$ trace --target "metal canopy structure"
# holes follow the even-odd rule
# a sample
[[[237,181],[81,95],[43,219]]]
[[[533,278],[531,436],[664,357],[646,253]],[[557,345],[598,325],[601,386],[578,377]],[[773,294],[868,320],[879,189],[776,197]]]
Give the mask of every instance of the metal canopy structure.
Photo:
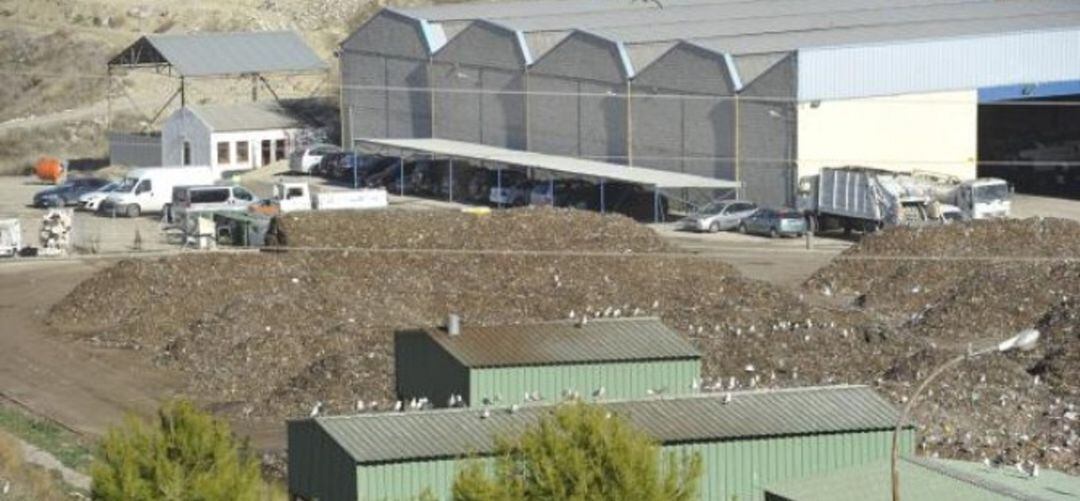
[[[656,189],[679,188],[722,189],[735,189],[741,186],[739,182],[640,167],[635,167],[577,158],[525,151],[519,151],[485,145],[436,138],[408,139],[369,139],[356,139],[356,142],[387,148],[426,153],[439,156],[488,162],[545,170],[563,174],[649,186]]]
[[[300,35],[292,31],[264,31],[256,32],[199,33],[183,34],[151,34],[142,36],[111,59],[107,65],[109,88],[107,92],[108,106],[107,119],[111,117],[112,99],[112,73],[115,68],[152,69],[172,75],[174,71],[179,78],[179,88],[147,122],[154,123],[179,95],[181,108],[187,105],[185,79],[190,78],[205,78],[229,76],[250,76],[252,86],[252,101],[258,101],[258,88],[261,83],[276,101],[281,101],[263,74],[298,74],[323,72],[330,68],[304,41]]]
[[[303,40],[297,33],[289,31],[265,32],[206,33],[202,34],[159,34],[145,35],[110,60],[109,67],[169,67],[183,77],[201,77],[271,73],[296,73],[325,71],[328,67]]]

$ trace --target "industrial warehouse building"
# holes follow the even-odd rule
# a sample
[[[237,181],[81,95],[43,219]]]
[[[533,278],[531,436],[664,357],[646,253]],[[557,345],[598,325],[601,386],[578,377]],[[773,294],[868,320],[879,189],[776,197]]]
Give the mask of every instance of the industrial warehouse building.
[[[700,452],[704,465],[701,489],[703,499],[762,500],[766,485],[880,461],[889,458],[892,432],[899,416],[896,410],[867,386],[836,386],[782,390],[735,392],[727,404],[719,394],[607,402],[603,405],[658,441],[666,452]],[[528,405],[514,412],[505,407],[492,410],[489,418],[482,418],[479,409],[453,409],[397,413],[379,413],[297,420],[288,422],[289,493],[301,499],[326,501],[353,500],[413,499],[428,490],[436,499],[448,499],[460,459],[491,454],[496,437],[518,434],[550,410],[552,406]],[[901,451],[908,455],[913,449],[914,429],[908,428],[901,433]]]
[[[931,458],[905,457],[899,461],[900,488],[903,499],[966,501],[992,501],[1023,500],[1068,501],[1080,498],[1080,478],[1044,468],[1034,476],[1030,465],[1023,465],[1024,472],[1019,471],[1012,465],[997,465]],[[804,478],[779,482],[766,488],[766,501],[888,501],[892,499],[891,484],[891,465],[889,461],[881,461]]]
[[[1080,3],[1067,0],[998,1],[994,0],[830,0],[815,2],[704,0],[665,0],[657,2],[551,0],[382,10],[343,42],[341,49],[343,142],[350,148],[367,139],[441,138],[742,181],[744,196],[761,203],[792,205],[800,176],[813,174],[822,166],[865,165],[889,169],[934,171],[963,179],[976,177],[978,162],[1001,168],[1018,150],[1016,127],[1024,129],[1026,141],[1057,140],[1075,127],[1060,128],[1070,106],[997,106],[1002,101],[1014,102],[1076,92],[1080,71]],[[1009,177],[1011,170],[994,169],[994,174]]]
[[[509,404],[542,399],[556,401],[574,393],[586,398],[632,399],[654,394],[684,394],[696,392],[701,370],[701,354],[687,340],[655,318],[596,319],[584,324],[566,321],[533,324],[462,328],[457,335],[441,329],[401,332],[395,338],[395,368],[397,392],[401,399],[426,398],[439,407],[447,405],[452,395],[461,396],[463,405],[479,405],[484,402]]]

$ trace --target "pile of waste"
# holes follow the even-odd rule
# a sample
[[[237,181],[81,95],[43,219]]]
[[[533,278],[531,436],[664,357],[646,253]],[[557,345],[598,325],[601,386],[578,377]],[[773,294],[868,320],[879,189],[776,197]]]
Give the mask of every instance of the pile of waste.
[[[883,390],[902,403],[920,380],[947,358],[1009,337],[1023,328],[1037,327],[1043,333],[1038,347],[1030,353],[994,354],[967,361],[931,387],[915,413],[924,452],[975,460],[985,459],[1008,465],[1024,460],[1076,473],[1080,468],[1080,345],[1080,224],[1055,218],[978,222],[929,228],[897,228],[867,238],[811,277],[805,284],[806,292],[875,316],[895,336],[901,336],[918,348],[897,359],[881,378]]]
[[[424,211],[419,213],[408,211],[348,211],[314,212],[288,214],[280,219],[279,231],[284,234],[288,247],[352,247],[386,249],[462,249],[485,250],[646,252],[658,252],[670,250],[667,244],[655,233],[623,216],[573,210],[529,207],[481,214],[464,214],[452,211]]]

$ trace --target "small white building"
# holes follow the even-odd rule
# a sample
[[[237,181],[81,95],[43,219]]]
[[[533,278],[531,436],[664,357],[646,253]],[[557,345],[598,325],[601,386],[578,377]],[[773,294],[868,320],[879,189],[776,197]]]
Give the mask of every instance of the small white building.
[[[246,170],[264,166],[276,161],[288,158],[305,129],[299,118],[275,101],[245,103],[191,105],[177,110],[165,121],[162,132],[162,165],[210,165],[225,170]]]

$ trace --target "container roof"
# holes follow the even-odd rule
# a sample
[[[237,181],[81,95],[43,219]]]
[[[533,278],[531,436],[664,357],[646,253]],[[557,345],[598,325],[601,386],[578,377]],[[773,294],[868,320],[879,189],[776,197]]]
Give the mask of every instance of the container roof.
[[[201,119],[215,132],[224,132],[303,128],[303,122],[295,113],[290,111],[277,102],[269,101],[261,102],[218,104],[188,105],[188,109]]]
[[[725,404],[721,394],[706,394],[665,398],[603,402],[604,406],[664,445],[764,437],[889,430],[894,427],[899,415],[895,408],[867,386],[845,386],[733,392],[731,401]],[[515,413],[506,408],[492,409],[490,417],[484,419],[476,408],[389,413],[378,413],[305,419],[296,422],[314,422],[360,464],[387,463],[431,459],[453,458],[493,453],[496,437],[519,434],[553,409],[554,405],[525,405]]]
[[[1023,500],[1062,501],[1080,499],[1080,478],[1044,468],[1036,478],[1021,472],[1012,467],[989,467],[982,464],[962,461],[924,458],[903,458],[900,464],[901,493],[907,499],[947,499],[957,501]],[[891,499],[890,463],[876,462],[864,466],[836,471],[807,478],[783,482],[766,488],[768,492],[793,501],[886,501]]]
[[[545,170],[564,174],[617,181],[661,188],[683,188],[728,189],[740,187],[738,182],[648,168],[623,165],[571,157],[515,150],[473,143],[442,139],[386,139],[364,138],[355,141],[378,147],[388,147],[394,149],[427,153],[449,157],[477,160]]]
[[[700,352],[684,338],[655,318],[591,319],[586,325],[580,326],[571,321],[495,326],[463,326],[459,335],[451,336],[442,330],[426,331],[427,335],[465,366],[474,368],[606,362],[625,362],[645,360],[700,359]]]
[[[181,76],[196,77],[288,72],[313,72],[326,70],[328,66],[314,52],[297,33],[290,31],[265,31],[257,32],[170,34],[152,34],[143,36],[112,59],[108,65],[133,67],[148,66],[172,66]]]

